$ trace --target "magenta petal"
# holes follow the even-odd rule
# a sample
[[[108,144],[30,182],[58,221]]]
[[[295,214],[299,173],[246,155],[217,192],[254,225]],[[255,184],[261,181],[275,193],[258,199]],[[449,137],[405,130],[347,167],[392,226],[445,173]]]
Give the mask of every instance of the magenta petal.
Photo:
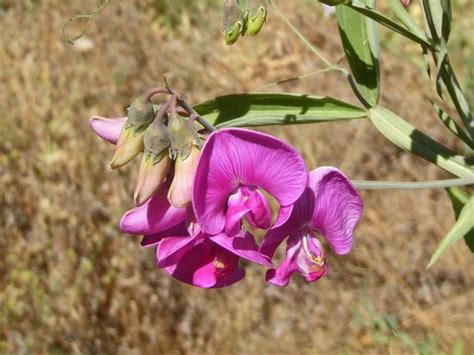
[[[247,200],[245,204],[249,209],[249,213],[245,216],[250,225],[262,229],[266,229],[270,227],[271,223],[271,210],[268,202],[264,195],[258,189],[246,187],[244,190]]]
[[[258,246],[255,241],[253,236],[249,232],[241,231],[237,236],[230,237],[223,233],[209,237],[212,241],[231,252],[247,260],[269,267],[273,267],[273,264],[269,258],[261,254],[258,249]]]
[[[238,189],[237,192],[229,196],[227,203],[226,219],[225,226],[225,233],[229,235],[233,235],[237,234],[240,230],[241,224],[241,218],[245,215],[250,211],[246,205],[243,199],[243,195],[241,189]]]
[[[193,205],[197,220],[206,232],[212,234],[220,233],[224,229],[225,221],[225,209],[228,196],[240,186],[253,186],[262,188],[275,197],[283,207],[294,203],[303,192],[307,182],[307,174],[304,162],[299,153],[290,146],[278,139],[265,134],[249,130],[232,128],[219,130],[211,135],[204,145],[198,165],[194,182]]]
[[[331,167],[322,167],[311,171],[309,185],[314,192],[315,200],[315,208],[312,220],[312,227],[322,233],[325,238],[332,247],[335,253],[340,254],[345,254],[351,251],[353,240],[353,232],[355,227],[361,216],[363,208],[363,203],[358,193],[349,180],[343,173],[336,169]]]
[[[144,247],[149,247],[154,246],[158,243],[165,238],[171,237],[175,237],[188,236],[187,227],[185,223],[181,223],[169,229],[152,235],[146,235],[142,238],[141,245]]]
[[[164,231],[180,223],[186,219],[186,208],[176,208],[171,206],[167,198],[167,192],[168,186],[164,184],[155,194],[151,199],[141,206],[135,208],[125,213],[121,219],[120,224],[120,229],[126,233],[137,235],[149,235]]]
[[[194,237],[188,236],[181,237],[172,237],[164,238],[159,244],[156,251],[157,261],[157,267],[165,267],[169,266],[173,264],[177,264],[181,259],[193,246],[196,240]]]
[[[238,257],[228,252],[207,239],[201,239],[188,251],[180,257],[176,264],[164,268],[164,270],[180,281],[199,287],[206,288],[215,288],[228,286],[240,280],[244,276],[244,272],[238,265]]]
[[[120,135],[122,128],[127,120],[127,117],[112,118],[107,118],[96,116],[92,116],[89,120],[89,125],[94,132],[100,137],[105,140],[113,144],[116,144]]]
[[[290,238],[287,243],[287,249],[285,258],[276,269],[271,269],[267,271],[266,276],[266,281],[272,284],[278,286],[283,287],[288,286],[291,275],[297,271],[298,267],[294,260],[296,253],[300,250],[301,245],[296,238]]]
[[[280,208],[279,213],[275,222],[271,229],[267,232],[264,238],[260,247],[260,252],[267,257],[272,258],[277,248],[285,238],[298,229],[300,225],[296,225],[293,219],[289,220],[293,210],[293,205],[289,206]]]

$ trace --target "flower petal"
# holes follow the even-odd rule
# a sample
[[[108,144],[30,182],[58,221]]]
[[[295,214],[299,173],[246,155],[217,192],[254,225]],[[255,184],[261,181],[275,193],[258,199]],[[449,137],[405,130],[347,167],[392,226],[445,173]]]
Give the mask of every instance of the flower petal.
[[[258,246],[255,241],[253,236],[248,232],[244,231],[240,231],[238,235],[230,237],[223,233],[209,237],[212,241],[231,252],[247,260],[269,267],[273,267],[273,264],[269,258],[261,254],[258,249]]]
[[[262,229],[266,229],[270,227],[271,223],[271,210],[269,204],[267,200],[261,191],[252,187],[245,187],[243,188],[245,204],[248,208],[249,212],[246,216],[247,221],[254,227]]]
[[[135,235],[149,235],[164,231],[180,223],[186,219],[186,208],[176,208],[171,206],[167,198],[167,193],[168,185],[166,184],[160,188],[151,199],[141,206],[135,208],[125,213],[121,219],[120,224],[120,228],[123,232]]]
[[[142,238],[141,245],[144,247],[149,247],[156,246],[159,242],[165,238],[178,236],[179,237],[184,236],[188,236],[187,227],[185,223],[181,223],[176,226],[164,231],[154,234],[150,235],[146,235]]]
[[[198,221],[206,232],[212,234],[220,233],[224,229],[225,223],[225,208],[228,196],[236,190],[240,185],[254,186],[262,188],[275,197],[282,206],[287,206],[295,202],[304,190],[307,182],[307,174],[304,162],[299,153],[290,146],[278,139],[265,134],[249,130],[231,128],[233,129],[223,129],[213,133],[204,145],[198,165],[194,183],[193,200],[194,210]]]
[[[322,167],[311,171],[309,186],[314,191],[315,201],[315,207],[312,219],[312,227],[322,233],[337,254],[345,254],[351,251],[353,240],[353,232],[355,227],[361,216],[363,208],[363,203],[358,193],[349,180],[343,173],[336,169],[331,167]]]
[[[122,128],[127,120],[127,117],[112,118],[106,118],[98,116],[92,116],[89,120],[89,125],[94,132],[100,137],[105,140],[113,144],[116,144],[119,138]]]
[[[268,257],[272,258],[277,248],[285,238],[295,231],[298,227],[292,219],[290,220],[292,213],[293,209],[293,205],[288,206],[280,208],[280,210],[276,220],[272,227],[266,234],[259,249],[262,254]]]
[[[301,243],[298,239],[293,237],[288,239],[287,245],[286,256],[285,258],[276,269],[271,269],[267,271],[266,276],[266,281],[272,284],[278,286],[283,287],[288,286],[291,275],[298,270],[298,267],[294,260],[296,254],[301,247]]]
[[[238,257],[215,244],[207,239],[201,239],[187,252],[182,255],[179,261],[175,264],[164,268],[167,272],[175,278],[181,281],[198,287],[207,288],[215,288],[228,286],[242,279],[244,272],[238,265]]]
[[[233,235],[237,234],[240,230],[241,224],[241,218],[249,212],[250,210],[246,205],[243,199],[243,195],[240,187],[235,193],[229,196],[227,203],[226,219],[225,228],[225,233],[229,235]]]
[[[156,251],[157,263],[157,267],[166,267],[179,262],[183,256],[193,248],[196,238],[189,236],[183,236],[181,237],[168,237],[163,239],[159,244]]]

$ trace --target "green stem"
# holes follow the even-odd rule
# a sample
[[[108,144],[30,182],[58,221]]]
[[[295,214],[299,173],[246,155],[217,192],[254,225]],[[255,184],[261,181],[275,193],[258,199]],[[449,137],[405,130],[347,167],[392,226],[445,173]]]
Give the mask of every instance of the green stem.
[[[353,180],[352,181],[355,187],[361,190],[409,190],[432,189],[449,188],[447,187],[463,186],[474,185],[474,177],[469,177],[467,178],[458,178],[452,179],[438,180],[415,182],[384,181]]]
[[[281,80],[263,85],[252,91],[250,92],[258,92],[264,89],[266,89],[286,83],[305,79],[309,77],[321,74],[332,71],[340,71],[340,69],[334,66],[332,66],[327,68],[319,70],[299,76]]]
[[[332,67],[336,70],[345,71],[344,69],[338,67],[337,65],[333,64],[320,53],[317,48],[314,47],[305,37],[289,20],[278,7],[274,1],[270,0],[270,3],[276,12],[290,28],[300,39],[327,67]]]

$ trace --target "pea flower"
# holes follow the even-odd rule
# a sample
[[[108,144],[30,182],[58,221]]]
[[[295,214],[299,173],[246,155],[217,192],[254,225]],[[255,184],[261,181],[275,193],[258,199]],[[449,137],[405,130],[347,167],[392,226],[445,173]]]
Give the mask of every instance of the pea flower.
[[[262,254],[272,257],[276,249],[283,240],[288,237],[285,258],[276,269],[270,269],[267,273],[266,278],[268,282],[277,286],[287,286],[291,275],[296,272],[300,274],[309,282],[315,281],[324,276],[327,272],[326,252],[318,236],[323,235],[336,254],[342,255],[350,252],[353,244],[353,231],[362,213],[363,206],[361,198],[347,177],[337,169],[330,167],[322,167],[311,171],[309,178],[309,184],[301,198],[292,206],[285,208],[273,226],[267,233],[261,246],[260,250]]]
[[[214,235],[225,232],[228,236],[232,236],[240,231],[242,217],[255,227],[265,229],[271,226],[271,212],[268,202],[260,189],[264,190],[275,198],[282,207],[291,205],[300,197],[306,186],[308,177],[304,161],[297,151],[282,141],[269,135],[245,129],[230,128],[220,130],[211,134],[203,147],[194,179],[193,200],[193,206],[197,221],[205,233]]]
[[[269,267],[273,266],[269,258],[262,256],[258,250],[258,246],[250,233],[241,231],[231,239],[223,233],[211,236],[204,233],[194,219],[192,211],[188,211],[188,221],[162,232],[144,236],[142,246],[156,246],[157,267],[162,268],[169,274],[178,280],[188,284],[203,288],[216,288],[228,286],[244,278],[245,272],[239,265],[240,258]]]

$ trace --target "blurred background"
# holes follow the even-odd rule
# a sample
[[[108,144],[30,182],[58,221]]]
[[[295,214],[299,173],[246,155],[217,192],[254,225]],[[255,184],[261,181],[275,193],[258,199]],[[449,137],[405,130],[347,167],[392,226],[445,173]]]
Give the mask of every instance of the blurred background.
[[[121,214],[131,208],[138,161],[117,172],[107,168],[113,147],[98,139],[87,126],[91,115],[122,116],[131,101],[149,87],[161,85],[165,73],[171,84],[193,104],[221,94],[253,91],[266,84],[315,71],[321,66],[271,9],[266,26],[256,38],[242,38],[232,47],[224,46],[220,1],[141,0],[113,1],[93,20],[85,36],[72,46],[61,40],[62,25],[73,15],[96,9],[98,1],[0,0],[0,354],[9,354],[401,354],[472,354],[474,350],[474,260],[460,241],[428,272],[425,268],[433,250],[455,220],[448,197],[443,190],[404,191],[364,191],[365,211],[357,230],[354,252],[345,257],[329,256],[330,271],[327,277],[311,285],[294,276],[289,287],[281,289],[265,284],[263,268],[248,265],[246,279],[230,288],[218,290],[196,289],[180,283],[155,268],[154,250],[140,248],[140,239],[122,234],[117,226]],[[323,165],[334,165],[354,179],[425,180],[450,177],[442,170],[391,145],[365,119],[350,122],[263,129],[294,144],[304,156],[310,169]],[[382,30],[382,103],[433,137],[454,149],[460,149],[436,118],[428,100],[434,95],[423,69],[419,48],[398,36]],[[277,1],[286,14],[326,56],[335,62],[342,54],[336,23],[315,1]],[[454,26],[451,43],[458,76],[474,101],[473,2],[453,0]],[[351,102],[356,102],[344,78],[334,73],[291,82],[265,90],[329,95]],[[75,23],[69,29],[74,35],[84,23]],[[417,0],[410,9],[415,17],[419,15]]]

